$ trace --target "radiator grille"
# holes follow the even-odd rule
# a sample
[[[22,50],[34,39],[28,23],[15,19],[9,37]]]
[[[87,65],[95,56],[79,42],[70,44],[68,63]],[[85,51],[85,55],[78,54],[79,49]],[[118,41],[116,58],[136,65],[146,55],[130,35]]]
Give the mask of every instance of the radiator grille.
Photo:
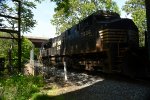
[[[101,40],[102,41],[104,42],[102,43],[126,43],[127,41],[127,31],[126,30],[112,29],[108,29],[100,31],[99,32]]]

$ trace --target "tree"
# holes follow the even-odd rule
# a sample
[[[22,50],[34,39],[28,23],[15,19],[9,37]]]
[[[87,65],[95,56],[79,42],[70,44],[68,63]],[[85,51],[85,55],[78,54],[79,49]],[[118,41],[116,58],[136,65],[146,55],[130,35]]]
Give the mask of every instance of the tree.
[[[7,62],[9,58],[8,52],[11,50],[11,57],[12,61],[11,61],[13,66],[17,66],[17,62],[18,56],[17,57],[18,53],[18,50],[17,41],[9,39],[5,40],[7,39],[0,39],[0,48],[1,46],[0,51],[0,57],[2,57],[6,59]],[[27,62],[30,58],[30,51],[32,47],[32,45],[33,45],[31,41],[24,37],[22,37],[22,62],[21,60],[22,64],[23,64]],[[10,35],[5,33],[0,32],[0,36],[10,37]],[[8,62],[7,63],[8,65]]]
[[[127,14],[131,14],[131,16],[133,19],[133,20],[137,26],[139,30],[139,34],[140,40],[139,38],[140,44],[140,46],[144,46],[144,35],[147,28],[146,25],[146,15],[145,4],[144,0],[130,0],[126,1],[126,2],[124,6],[123,5],[123,9],[126,13],[127,11]]]
[[[40,3],[45,0],[33,0],[35,1],[27,0],[21,0],[21,31],[22,33],[29,32],[30,32],[32,28],[34,28],[36,24],[36,20],[33,19],[34,15],[32,11],[32,9],[35,9],[36,7],[36,2]],[[13,4],[10,0],[2,0],[0,3],[0,13],[4,15],[17,16],[18,5],[15,1]],[[14,30],[16,27],[17,21],[15,20],[4,18],[6,19],[2,18],[4,19],[0,19],[1,24],[4,20],[8,22],[6,23],[9,24]],[[8,26],[4,24],[3,24],[6,28]],[[9,6],[12,5],[14,6]]]
[[[21,2],[21,33],[30,32],[32,28],[36,25],[36,20],[33,19],[34,16],[32,10],[36,8],[36,3],[40,3],[45,0],[20,0]],[[17,41],[13,40],[9,40],[1,39],[0,42],[0,57],[11,58],[7,56],[10,55],[11,55],[14,60],[11,62],[14,67],[17,63],[18,56],[17,58],[18,53],[18,49]],[[17,17],[18,9],[18,3],[16,2],[10,2],[14,0],[1,0],[0,3],[0,14],[5,15],[14,16],[12,17]],[[29,59],[30,55],[30,49],[32,44],[28,39],[24,38],[22,38],[22,64],[23,64]],[[12,29],[13,30],[17,30],[17,20],[6,18],[4,17],[3,19],[1,16],[0,21],[0,27],[3,28],[8,28],[8,27]],[[5,35],[9,37],[13,37],[9,34],[3,33],[0,33],[0,35]],[[18,36],[15,33],[14,37]],[[10,52],[9,54],[7,53]]]
[[[6,58],[8,50],[9,47],[10,49],[11,43],[12,45],[11,40],[7,40],[6,42],[6,39],[0,39],[0,57]],[[4,33],[0,32],[0,37],[5,36],[7,37],[11,35]]]
[[[116,3],[116,2],[109,0],[60,0],[62,1],[58,0],[51,0],[55,2],[56,2],[57,6],[55,9],[55,13],[52,20],[51,21],[52,24],[56,26],[56,33],[59,34],[63,32],[74,25],[78,23],[79,21],[88,16],[94,12],[98,10],[111,10],[115,12],[118,12],[119,14],[119,9]]]

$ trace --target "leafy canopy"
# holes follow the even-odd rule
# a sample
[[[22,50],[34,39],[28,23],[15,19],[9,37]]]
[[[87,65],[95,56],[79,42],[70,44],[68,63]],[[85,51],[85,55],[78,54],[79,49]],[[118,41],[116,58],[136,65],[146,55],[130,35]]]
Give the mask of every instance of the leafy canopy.
[[[147,29],[146,24],[146,15],[145,4],[144,0],[130,0],[126,1],[126,2],[122,9],[126,12],[128,13],[126,14],[131,14],[131,16],[133,19],[133,20],[137,26],[139,30],[140,34],[139,32],[140,40],[140,46],[143,46],[144,44],[144,33],[146,30]]]
[[[36,3],[40,3],[45,0],[20,0],[21,2],[21,31],[22,33],[29,32],[34,28],[37,22],[36,21],[33,17],[34,17],[34,15],[32,11],[32,9],[35,9],[36,7]],[[0,13],[4,15],[5,15],[15,16],[16,18],[18,11],[18,3],[16,2],[12,2],[12,0],[1,0],[0,5]],[[2,18],[4,19],[0,19],[1,24],[3,22],[5,21],[3,20],[7,21],[7,25],[8,23],[14,30],[16,27],[18,26],[16,26],[18,22],[15,20],[10,19],[6,18],[7,19]],[[7,27],[6,23],[5,25],[4,23],[3,26]]]
[[[56,26],[56,34],[60,34],[66,30],[79,22],[79,21],[88,16],[94,12],[98,10],[111,10],[115,12],[119,13],[119,9],[116,3],[117,2],[115,2],[111,0],[52,0],[50,1],[56,2],[57,7],[55,9],[55,14],[53,15],[53,19],[51,21],[52,24]]]

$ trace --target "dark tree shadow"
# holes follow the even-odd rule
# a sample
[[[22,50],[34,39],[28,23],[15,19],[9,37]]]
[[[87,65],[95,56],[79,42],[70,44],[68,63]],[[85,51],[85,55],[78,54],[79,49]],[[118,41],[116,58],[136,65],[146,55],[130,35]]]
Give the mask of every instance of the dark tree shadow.
[[[42,95],[38,95],[32,100],[150,100],[150,85],[145,85],[141,83],[138,84],[137,82],[133,81],[134,82],[129,82],[120,80],[116,80],[106,79],[102,81],[100,81],[94,84],[87,87],[85,87],[81,89],[74,91],[59,95],[55,96]]]

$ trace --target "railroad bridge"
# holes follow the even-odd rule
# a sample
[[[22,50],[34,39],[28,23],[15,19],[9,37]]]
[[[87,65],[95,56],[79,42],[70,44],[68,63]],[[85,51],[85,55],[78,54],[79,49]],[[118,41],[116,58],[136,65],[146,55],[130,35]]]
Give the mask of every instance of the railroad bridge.
[[[47,41],[49,39],[47,39],[43,37],[28,36],[24,36],[27,38],[34,44],[35,48],[40,48],[42,43]]]

